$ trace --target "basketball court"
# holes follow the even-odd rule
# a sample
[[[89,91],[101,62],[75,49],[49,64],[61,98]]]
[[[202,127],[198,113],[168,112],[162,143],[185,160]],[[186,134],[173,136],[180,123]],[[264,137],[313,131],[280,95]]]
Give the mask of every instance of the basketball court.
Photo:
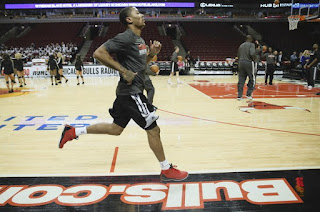
[[[157,112],[160,116],[158,121],[167,159],[179,168],[189,171],[190,177],[183,182],[161,182],[159,177],[160,167],[148,145],[146,133],[131,121],[121,136],[95,135],[85,135],[74,141],[67,143],[63,149],[57,148],[63,126],[67,123],[76,126],[85,126],[99,122],[113,122],[108,110],[114,100],[118,77],[85,78],[85,84],[77,86],[75,78],[56,86],[51,86],[50,79],[27,79],[27,87],[20,89],[16,88],[14,93],[8,94],[1,90],[0,101],[1,114],[0,119],[0,171],[0,210],[7,211],[19,208],[34,211],[81,211],[86,207],[90,211],[151,211],[200,208],[206,211],[214,211],[220,209],[265,211],[278,207],[284,211],[291,211],[315,207],[315,202],[303,199],[304,194],[315,195],[314,190],[297,190],[297,185],[304,189],[303,178],[305,184],[312,182],[311,188],[316,188],[320,183],[312,177],[319,176],[320,154],[320,104],[319,87],[309,91],[295,81],[276,78],[273,85],[264,85],[262,77],[258,77],[253,102],[262,102],[264,106],[255,108],[247,99],[236,101],[236,89],[237,76],[181,76],[183,84],[167,85],[167,76],[152,77],[156,92],[154,103],[158,108]],[[255,188],[266,188],[264,195],[273,198],[262,200],[249,198],[250,190],[243,185],[257,183],[259,178],[261,183]],[[282,189],[287,189],[287,194],[281,194]],[[276,179],[276,184],[269,183]]]

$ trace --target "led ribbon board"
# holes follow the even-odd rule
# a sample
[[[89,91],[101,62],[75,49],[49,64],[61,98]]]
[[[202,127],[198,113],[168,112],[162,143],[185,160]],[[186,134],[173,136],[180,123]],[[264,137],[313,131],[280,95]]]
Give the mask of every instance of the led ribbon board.
[[[195,7],[195,3],[189,2],[126,2],[110,3],[106,2],[104,3],[56,3],[34,4],[5,4],[5,9],[57,9],[78,8],[119,8],[133,6],[133,7],[160,8],[193,8]]]

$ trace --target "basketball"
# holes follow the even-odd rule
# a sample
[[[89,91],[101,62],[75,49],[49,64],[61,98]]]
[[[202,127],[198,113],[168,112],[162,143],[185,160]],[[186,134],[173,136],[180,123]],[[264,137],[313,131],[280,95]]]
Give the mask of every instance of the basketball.
[[[280,0],[275,0],[274,3],[274,4],[278,5],[280,2]]]
[[[262,49],[263,52],[266,52],[268,48],[266,47],[268,46],[263,46]]]
[[[183,60],[183,57],[182,56],[178,56],[178,60],[181,61]]]
[[[160,70],[159,71],[159,66],[154,64],[154,66],[153,64],[150,68],[151,71],[157,74],[158,74]]]

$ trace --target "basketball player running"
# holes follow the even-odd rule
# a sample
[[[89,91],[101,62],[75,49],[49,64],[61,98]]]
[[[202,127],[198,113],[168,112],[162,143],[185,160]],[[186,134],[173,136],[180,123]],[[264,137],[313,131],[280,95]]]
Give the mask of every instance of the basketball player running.
[[[76,60],[75,66],[77,78],[77,82],[78,81],[77,85],[80,85],[79,80],[79,76],[80,76],[82,80],[82,84],[84,84],[84,80],[82,72],[83,68],[84,70],[82,59],[81,61],[81,56],[79,55],[77,55]]]
[[[176,73],[177,81],[178,84],[183,83],[179,80],[179,76],[178,63],[177,65],[178,59],[179,47],[175,46],[174,51],[171,57],[171,72],[168,80],[168,84],[172,84],[171,78],[174,74],[175,73]]]
[[[313,50],[310,54],[310,58],[309,61],[304,67],[306,70],[307,79],[308,85],[308,89],[310,90],[314,87],[315,83],[315,82],[317,67],[316,67],[318,63],[320,60],[320,55],[319,48],[318,44],[314,44],[313,46]]]
[[[178,170],[166,160],[160,136],[160,129],[157,125],[156,121],[158,117],[155,113],[152,105],[148,103],[146,98],[143,94],[146,66],[153,57],[158,54],[161,48],[160,42],[156,41],[150,42],[150,54],[147,55],[147,48],[144,41],[140,36],[141,32],[145,25],[144,16],[134,7],[128,7],[121,10],[119,16],[120,22],[126,26],[126,31],[119,34],[102,45],[95,51],[93,56],[105,65],[120,72],[120,80],[117,87],[116,96],[113,106],[109,111],[114,120],[112,124],[106,123],[95,124],[87,127],[80,128],[76,128],[66,125],[62,133],[61,139],[58,147],[62,149],[65,143],[74,139],[83,134],[99,134],[120,135],[128,123],[132,118],[141,128],[146,129],[149,145],[160,163],[162,169],[161,174],[162,180],[182,180],[188,177],[188,172]],[[119,62],[116,61],[109,55],[116,52]]]
[[[238,72],[238,95],[237,100],[241,100],[242,98],[243,93],[243,89],[247,76],[249,77],[248,88],[246,96],[248,99],[252,99],[252,93],[254,89],[254,82],[255,76],[254,78],[255,68],[254,62],[255,58],[255,45],[253,44],[253,40],[252,36],[248,35],[247,34],[246,41],[242,44],[241,44],[238,50],[239,65]]]

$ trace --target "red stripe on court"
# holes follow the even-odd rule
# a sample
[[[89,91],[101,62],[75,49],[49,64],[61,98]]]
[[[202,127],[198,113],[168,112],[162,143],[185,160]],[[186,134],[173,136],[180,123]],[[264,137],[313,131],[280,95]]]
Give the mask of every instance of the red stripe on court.
[[[119,147],[115,147],[115,149],[112,162],[110,170],[110,172],[114,172],[115,168],[116,161],[117,159],[118,151]]]
[[[177,113],[164,110],[158,108],[157,110],[176,115],[186,117],[193,119],[202,120],[210,122],[214,122],[222,124],[231,125],[236,126],[249,128],[256,129],[271,131],[287,133],[297,134],[306,135],[316,136],[320,136],[320,134],[306,133],[302,132],[298,132],[282,130],[274,129],[259,127],[245,125],[232,123],[220,121],[216,121],[208,119],[200,118],[187,115]]]

